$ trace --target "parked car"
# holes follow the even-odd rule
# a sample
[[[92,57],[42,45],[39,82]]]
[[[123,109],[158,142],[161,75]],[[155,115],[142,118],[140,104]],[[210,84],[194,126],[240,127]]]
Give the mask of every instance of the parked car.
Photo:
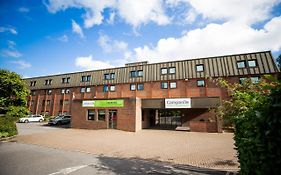
[[[71,120],[71,116],[69,115],[58,115],[60,116],[56,116],[55,118],[49,120],[48,124],[51,125],[56,125],[69,124]]]
[[[29,115],[26,117],[21,118],[20,117],[19,122],[23,123],[24,121],[24,123],[35,122],[43,122],[44,121],[44,117],[41,115]]]

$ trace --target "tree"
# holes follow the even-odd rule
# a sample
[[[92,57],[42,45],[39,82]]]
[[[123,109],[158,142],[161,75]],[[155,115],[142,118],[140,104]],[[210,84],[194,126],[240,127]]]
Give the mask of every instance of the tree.
[[[1,113],[0,120],[0,137],[4,136],[8,136],[16,134],[16,130],[15,121],[20,117],[22,117],[28,114],[27,103],[27,97],[30,93],[29,89],[28,89],[26,84],[17,73],[11,72],[7,70],[0,69],[0,115]],[[5,133],[7,134],[2,134]]]
[[[281,69],[281,53],[277,58],[276,60],[277,64],[277,65],[279,68],[280,71]]]
[[[229,119],[234,125],[235,129],[234,138],[241,170],[240,171],[241,174],[279,174],[281,171],[281,116],[281,82],[270,76],[266,76],[257,83],[254,83],[248,80],[241,84],[231,84],[222,79],[217,81],[220,86],[227,88],[231,99],[223,102],[222,106],[218,107],[216,110],[216,114],[221,117]]]

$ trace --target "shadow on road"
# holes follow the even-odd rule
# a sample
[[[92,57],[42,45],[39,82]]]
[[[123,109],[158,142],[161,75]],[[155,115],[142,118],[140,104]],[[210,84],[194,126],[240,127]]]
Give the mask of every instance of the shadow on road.
[[[236,172],[230,172],[218,170],[204,168],[187,165],[180,165],[162,162],[142,159],[138,158],[123,158],[111,157],[99,156],[98,158],[102,164],[104,166],[100,166],[101,170],[104,168],[110,167],[110,170],[117,174],[125,174],[123,175],[132,174],[130,175],[137,174],[180,174],[178,175],[185,174],[208,175],[215,175],[236,174]]]
[[[46,124],[41,125],[41,126],[46,127],[59,128],[65,128],[66,129],[71,128],[71,125],[70,124],[56,125],[50,125],[46,123]]]

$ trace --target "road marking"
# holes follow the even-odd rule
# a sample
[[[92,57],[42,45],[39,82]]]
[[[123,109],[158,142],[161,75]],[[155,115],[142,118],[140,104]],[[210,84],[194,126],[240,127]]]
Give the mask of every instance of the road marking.
[[[87,165],[83,165],[71,167],[63,169],[62,169],[59,171],[54,173],[48,174],[51,175],[62,174],[66,175],[78,170],[86,167],[90,165],[91,164]]]

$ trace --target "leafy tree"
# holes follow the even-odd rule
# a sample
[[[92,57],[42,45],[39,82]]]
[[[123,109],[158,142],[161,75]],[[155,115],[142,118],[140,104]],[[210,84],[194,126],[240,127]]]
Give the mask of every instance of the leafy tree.
[[[266,76],[257,83],[253,83],[249,80],[247,80],[242,84],[231,84],[221,78],[217,81],[220,86],[227,88],[231,99],[223,102],[222,106],[218,107],[216,110],[216,114],[221,117],[228,119],[233,122],[235,129],[234,138],[241,170],[240,171],[241,174],[279,174],[281,171],[281,116],[281,83],[272,77]]]
[[[15,122],[19,117],[23,117],[24,116],[28,113],[26,96],[27,97],[28,96],[30,92],[26,85],[25,81],[23,81],[19,75],[13,72],[11,72],[7,70],[0,69],[0,112],[1,116],[0,123],[0,136],[2,132],[3,133],[7,133],[8,136],[13,135],[16,133],[16,129]]]
[[[277,60],[277,64],[279,68],[280,71],[281,69],[281,54],[277,57],[276,62]]]

